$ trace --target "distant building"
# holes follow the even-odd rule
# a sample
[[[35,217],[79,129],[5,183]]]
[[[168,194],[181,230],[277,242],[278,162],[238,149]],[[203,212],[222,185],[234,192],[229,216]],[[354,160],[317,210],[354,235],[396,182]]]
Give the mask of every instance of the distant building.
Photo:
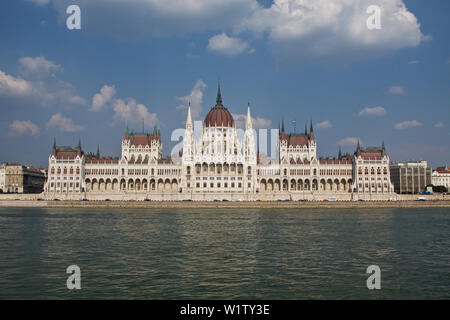
[[[45,170],[41,168],[28,167],[20,164],[11,163],[7,163],[5,166],[5,181],[3,189],[2,187],[3,192],[8,193],[39,193],[43,191],[45,180]]]
[[[432,169],[427,167],[427,161],[418,161],[416,162],[402,162],[392,163],[390,167],[391,175],[391,180],[394,185],[394,192],[401,194],[416,194],[424,192],[426,186],[431,185],[431,175]]]
[[[450,166],[447,166],[443,167],[438,167],[432,174],[432,184],[435,186],[443,186],[447,188],[447,190],[450,190]]]
[[[5,192],[5,186],[6,168],[6,163],[0,163],[0,193]]]

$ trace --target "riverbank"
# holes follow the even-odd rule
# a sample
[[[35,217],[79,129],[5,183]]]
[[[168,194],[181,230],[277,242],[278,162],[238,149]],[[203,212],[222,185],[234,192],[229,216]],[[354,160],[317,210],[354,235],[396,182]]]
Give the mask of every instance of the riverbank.
[[[355,208],[450,208],[450,201],[446,200],[422,201],[338,201],[334,202],[320,201],[225,201],[221,202],[209,201],[64,201],[10,200],[0,200],[0,207],[34,207],[57,208],[325,208],[335,209],[338,208],[342,209]]]

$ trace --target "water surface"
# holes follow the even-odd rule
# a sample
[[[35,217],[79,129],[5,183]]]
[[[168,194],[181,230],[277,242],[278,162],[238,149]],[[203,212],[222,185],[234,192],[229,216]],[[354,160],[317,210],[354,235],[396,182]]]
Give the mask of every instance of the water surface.
[[[450,209],[231,209],[82,209],[0,208],[0,299],[110,299],[374,299],[423,299],[450,298]],[[366,287],[366,267],[374,264],[381,267],[381,290],[369,291]],[[68,290],[66,268],[75,264],[81,268],[81,290]]]

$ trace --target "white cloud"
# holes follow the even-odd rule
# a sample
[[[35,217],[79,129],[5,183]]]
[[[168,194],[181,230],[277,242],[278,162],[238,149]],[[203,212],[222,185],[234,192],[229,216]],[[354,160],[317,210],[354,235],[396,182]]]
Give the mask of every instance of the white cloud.
[[[16,98],[15,103],[22,106],[25,98],[29,104],[45,106],[72,107],[71,106],[85,105],[85,100],[76,94],[76,90],[73,85],[57,78],[52,72],[63,70],[60,66],[42,57],[31,58],[30,56],[19,59],[19,63],[22,77],[8,75],[0,69],[0,98],[5,97],[12,97]],[[23,100],[17,100],[18,97]]]
[[[332,124],[330,120],[326,120],[318,123],[314,126],[319,129],[324,128],[331,128],[332,126]]]
[[[361,140],[359,138],[355,137],[347,137],[342,139],[337,142],[337,145],[342,146],[352,146],[352,147],[357,145],[358,141],[362,144]]]
[[[23,121],[15,120],[9,125],[10,129],[9,135],[12,136],[20,136],[24,135],[28,133],[33,136],[39,134],[40,130],[40,129],[37,125],[30,121]]]
[[[127,121],[136,124],[140,124],[144,119],[145,125],[154,125],[157,121],[157,115],[154,113],[150,113],[145,105],[136,103],[135,99],[130,98],[126,100],[120,99],[115,99],[113,105],[114,114],[113,118],[124,122]]]
[[[202,106],[204,91],[207,86],[200,78],[196,83],[191,91],[189,95],[181,97],[176,97],[176,100],[183,103],[176,108],[179,110],[187,110],[189,102],[191,103],[191,113],[193,120],[198,120],[202,112]]]
[[[114,84],[113,86],[111,86],[105,85],[101,88],[100,93],[97,93],[93,96],[90,111],[98,112],[99,111],[109,102],[110,102],[113,97],[116,93]]]
[[[440,121],[436,123],[435,126],[437,128],[441,128],[445,126],[443,122]]]
[[[256,118],[252,117],[252,121],[253,129],[265,129],[270,128],[271,124],[271,120],[269,120],[259,117]],[[247,116],[246,114],[232,114],[235,124],[237,128],[245,128],[245,127]]]
[[[403,94],[404,92],[404,88],[399,86],[393,86],[389,88],[389,93],[394,94]]]
[[[89,24],[82,25],[84,32],[105,33],[124,38],[142,38],[149,35],[156,36],[184,35],[195,32],[214,31],[221,31],[230,29],[237,25],[247,16],[258,7],[257,0],[139,0],[95,0],[77,0],[76,2],[82,9]],[[73,0],[60,0],[53,3],[62,20],[67,17],[65,11],[68,5],[73,3]]]
[[[418,46],[421,42],[427,39],[422,33],[417,18],[407,9],[402,0],[341,0],[337,1],[323,0],[275,0],[269,9],[260,7],[240,25],[240,31],[249,31],[258,35],[267,34],[273,51],[280,62],[299,61],[306,58],[315,60],[339,58],[341,60],[346,58],[354,60],[373,57],[402,48]],[[382,30],[371,30],[367,28],[366,22],[369,17],[365,10],[371,5],[377,5],[382,8],[381,17]]]
[[[0,95],[5,95],[22,96],[31,94],[33,90],[32,84],[26,80],[18,77],[11,76],[0,70]]]
[[[19,63],[22,74],[27,77],[35,76],[37,77],[44,78],[48,76],[53,72],[62,71],[62,66],[58,65],[53,62],[48,60],[41,56],[37,57],[23,57],[19,59]]]
[[[379,106],[377,107],[367,107],[361,110],[358,114],[358,116],[362,117],[363,116],[375,116],[380,117],[386,115],[386,111],[384,107]]]
[[[59,113],[54,114],[49,120],[46,125],[47,128],[52,128],[56,127],[57,128],[62,132],[68,132],[72,133],[82,131],[85,127],[80,125],[75,125],[71,119],[66,117],[62,116],[61,112],[57,112]]]
[[[249,45],[244,41],[238,38],[230,37],[225,34],[227,33],[222,33],[214,36],[210,38],[208,42],[207,49],[211,52],[221,55],[228,56],[235,56],[245,52],[249,52]]]
[[[410,121],[406,121],[398,123],[393,127],[396,129],[400,129],[400,130],[412,127],[418,127],[422,126],[422,123],[416,120],[412,120]]]

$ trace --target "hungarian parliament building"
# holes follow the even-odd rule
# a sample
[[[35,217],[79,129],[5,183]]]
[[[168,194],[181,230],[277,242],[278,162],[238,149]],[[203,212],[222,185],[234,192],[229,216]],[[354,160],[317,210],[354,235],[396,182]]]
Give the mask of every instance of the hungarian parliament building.
[[[390,179],[389,165],[390,161],[383,143],[381,147],[362,148],[359,143],[353,155],[340,153],[337,158],[317,158],[317,146],[312,121],[308,132],[306,126],[304,134],[287,133],[283,124],[277,139],[277,156],[271,158],[257,151],[249,104],[243,138],[239,140],[233,116],[223,104],[219,84],[215,106],[210,109],[203,122],[200,139],[195,139],[190,104],[188,110],[182,151],[175,156],[163,157],[163,147],[159,130],[155,127],[152,134],[130,132],[127,125],[122,142],[121,158],[104,157],[98,154],[85,154],[79,141],[77,148],[57,146],[55,140],[49,160],[47,180],[44,187],[44,196],[49,199],[128,200],[144,200],[161,201],[168,200],[220,201],[327,200],[387,199],[395,192]]]

